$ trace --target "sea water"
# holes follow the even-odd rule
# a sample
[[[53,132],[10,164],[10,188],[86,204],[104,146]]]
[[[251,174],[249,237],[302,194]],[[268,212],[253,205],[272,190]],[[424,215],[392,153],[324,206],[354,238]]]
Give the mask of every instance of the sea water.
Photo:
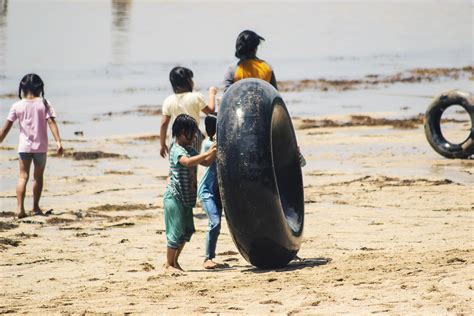
[[[470,1],[277,1],[208,1],[151,1],[113,0],[109,1],[23,0],[0,0],[0,112],[0,117],[5,118],[11,105],[15,101],[19,82],[24,74],[36,72],[45,80],[46,96],[55,107],[59,122],[67,121],[71,124],[59,124],[63,139],[81,139],[74,132],[81,132],[87,137],[107,138],[113,135],[159,133],[160,116],[116,115],[109,117],[105,113],[132,110],[141,105],[159,106],[172,91],[168,78],[170,69],[178,64],[193,69],[196,89],[207,95],[206,89],[213,84],[222,90],[224,74],[229,64],[235,63],[234,52],[236,36],[244,29],[254,30],[266,39],[259,48],[258,56],[272,64],[278,80],[325,79],[359,79],[369,74],[389,75],[419,67],[461,67],[473,64],[473,9]],[[283,97],[292,116],[315,116],[375,112],[385,116],[408,117],[425,111],[432,96],[454,88],[473,91],[469,77],[458,80],[443,79],[428,83],[397,84],[363,90],[282,92]],[[15,147],[19,138],[16,124],[3,144]]]

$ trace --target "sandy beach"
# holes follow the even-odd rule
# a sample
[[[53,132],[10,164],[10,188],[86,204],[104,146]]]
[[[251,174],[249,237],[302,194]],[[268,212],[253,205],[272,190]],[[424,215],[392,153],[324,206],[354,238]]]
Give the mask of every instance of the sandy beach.
[[[0,228],[2,299],[0,313],[155,313],[178,314],[202,313],[287,314],[362,314],[377,313],[400,314],[471,314],[473,310],[474,266],[473,214],[474,210],[474,160],[449,160],[437,155],[427,144],[421,125],[407,129],[397,129],[390,125],[308,128],[301,119],[294,119],[297,137],[308,162],[304,169],[305,203],[304,239],[299,255],[303,260],[291,262],[285,269],[263,270],[250,266],[236,250],[224,220],[217,251],[217,262],[228,264],[227,268],[211,271],[202,269],[207,218],[200,207],[194,208],[196,233],[183,251],[181,264],[186,271],[185,275],[171,276],[163,272],[165,243],[162,195],[166,187],[167,162],[159,157],[156,135],[120,135],[105,139],[84,137],[79,141],[64,141],[68,152],[101,150],[107,153],[120,153],[122,157],[76,160],[70,155],[62,159],[50,156],[43,201],[44,210],[53,209],[51,216],[31,216],[21,220],[14,219],[15,198],[13,189],[1,193],[2,204]],[[1,171],[3,175],[17,171],[15,149],[2,147],[1,160],[10,162],[11,169]],[[332,117],[329,119],[344,121],[348,117]]]
[[[19,170],[17,149],[19,130],[17,122],[0,146],[0,314],[137,314],[182,315],[222,314],[263,315],[474,315],[474,159],[446,159],[435,152],[427,141],[423,126],[424,114],[435,95],[455,89],[473,92],[472,1],[250,1],[159,1],[117,0],[95,1],[28,1],[0,0],[0,119],[4,120],[18,97],[19,82],[24,75],[35,71],[45,82],[45,96],[54,107],[66,155],[56,158],[51,135],[41,206],[51,214],[16,219],[16,184]],[[303,241],[297,258],[281,269],[257,269],[244,260],[233,242],[224,216],[215,259],[224,266],[212,271],[203,269],[208,218],[199,204],[194,210],[196,232],[179,257],[184,275],[171,275],[163,270],[166,247],[163,200],[169,168],[167,159],[160,158],[159,134],[163,101],[173,92],[168,75],[174,66],[189,67],[193,72],[194,91],[207,97],[209,86],[216,86],[220,97],[223,93],[223,80],[230,65],[235,65],[236,37],[244,30],[252,30],[265,38],[256,55],[271,64],[281,95],[293,120],[299,147],[307,162],[303,172],[305,211]],[[459,105],[442,112],[442,133],[453,143],[461,143],[473,127],[468,115]],[[25,206],[29,212],[32,206],[32,179],[30,175]]]

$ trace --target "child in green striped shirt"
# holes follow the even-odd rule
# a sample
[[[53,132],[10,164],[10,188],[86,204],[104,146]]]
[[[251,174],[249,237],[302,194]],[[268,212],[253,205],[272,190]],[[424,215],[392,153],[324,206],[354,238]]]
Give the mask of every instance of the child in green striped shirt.
[[[165,265],[166,270],[173,272],[179,272],[183,271],[178,262],[178,258],[186,242],[189,241],[195,230],[194,225],[192,209],[195,206],[197,189],[196,176],[197,165],[210,166],[214,160],[216,155],[216,146],[214,145],[206,152],[202,154],[198,154],[191,146],[198,127],[196,122],[191,116],[184,114],[180,114],[175,120],[172,127],[172,134],[175,138],[175,142],[171,147],[169,155],[170,168],[169,181],[164,196],[164,208],[166,232],[167,244],[167,261]]]

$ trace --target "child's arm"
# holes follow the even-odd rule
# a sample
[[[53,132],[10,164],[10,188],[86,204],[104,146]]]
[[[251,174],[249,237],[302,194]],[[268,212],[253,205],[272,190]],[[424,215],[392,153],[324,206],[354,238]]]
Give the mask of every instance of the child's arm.
[[[163,114],[162,118],[160,130],[160,147],[161,145],[160,151],[160,155],[164,158],[169,151],[168,146],[167,148],[166,142],[167,130],[172,116],[164,115]]]
[[[208,91],[209,93],[209,101],[208,105],[201,110],[201,111],[207,115],[207,114],[214,113],[215,111],[215,103],[216,105],[215,99],[217,92],[217,88],[216,88],[213,86],[211,86]]]
[[[213,143],[209,149],[208,151],[212,151],[213,153],[213,154],[209,156],[205,159],[200,164],[207,167],[211,165],[214,161],[217,153],[217,147],[216,143]]]
[[[3,142],[4,138],[6,137],[10,130],[13,124],[13,122],[8,120],[7,119],[1,131],[0,138],[0,143]]]
[[[56,142],[57,149],[56,150],[58,156],[62,156],[64,152],[61,142],[60,133],[59,135],[59,130],[56,123],[54,118],[53,117],[49,117],[51,118],[48,118],[48,123],[51,131]]]
[[[216,146],[214,143],[207,152],[194,156],[190,157],[182,156],[179,159],[179,163],[185,167],[189,168],[192,167],[196,166],[200,164],[204,166],[208,166],[212,163],[215,158],[217,150]]]

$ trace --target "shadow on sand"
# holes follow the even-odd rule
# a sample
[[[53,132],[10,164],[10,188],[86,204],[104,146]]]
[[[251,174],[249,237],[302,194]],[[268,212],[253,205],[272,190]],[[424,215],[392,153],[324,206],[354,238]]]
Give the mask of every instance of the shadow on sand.
[[[243,272],[264,273],[271,272],[283,272],[299,270],[301,269],[325,265],[331,262],[333,260],[330,258],[324,258],[297,258],[291,261],[287,266],[283,268],[273,269],[262,269],[255,267],[250,268],[242,271]]]

